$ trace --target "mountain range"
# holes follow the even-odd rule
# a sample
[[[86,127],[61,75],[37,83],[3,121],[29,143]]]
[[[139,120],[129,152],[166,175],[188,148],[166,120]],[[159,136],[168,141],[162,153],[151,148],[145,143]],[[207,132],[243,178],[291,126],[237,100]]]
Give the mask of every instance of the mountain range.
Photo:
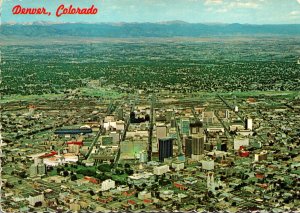
[[[260,35],[275,35],[298,36],[300,35],[300,24],[274,25],[263,25],[241,24],[236,23],[230,24],[218,24],[188,23],[181,21],[169,21],[171,22],[148,23],[99,23],[95,24],[83,23],[51,23],[43,22],[33,23],[15,24],[5,23],[0,26],[0,36],[15,36],[38,37],[54,37],[67,36],[90,37],[124,38],[147,37],[194,37],[217,36],[227,36]]]

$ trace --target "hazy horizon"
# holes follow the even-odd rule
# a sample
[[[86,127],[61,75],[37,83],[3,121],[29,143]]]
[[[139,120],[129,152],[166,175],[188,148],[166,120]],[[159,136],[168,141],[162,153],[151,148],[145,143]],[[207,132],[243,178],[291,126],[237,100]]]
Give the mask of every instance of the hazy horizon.
[[[2,24],[12,24],[21,25],[40,24],[46,24],[44,25],[50,24],[48,25],[55,24],[103,24],[109,24],[113,25],[122,24],[181,24],[179,23],[186,24],[194,24],[213,25],[232,25],[236,24],[241,25],[255,25],[259,26],[268,25],[300,25],[300,21],[299,23],[286,23],[280,24],[282,23],[265,24],[263,23],[259,24],[245,23],[233,22],[229,23],[223,22],[188,22],[180,20],[171,20],[169,21],[149,22],[138,22],[140,21],[132,22],[87,22],[83,21],[75,22],[62,22],[56,21],[58,22],[52,21],[42,21],[22,22],[3,22],[2,20]]]

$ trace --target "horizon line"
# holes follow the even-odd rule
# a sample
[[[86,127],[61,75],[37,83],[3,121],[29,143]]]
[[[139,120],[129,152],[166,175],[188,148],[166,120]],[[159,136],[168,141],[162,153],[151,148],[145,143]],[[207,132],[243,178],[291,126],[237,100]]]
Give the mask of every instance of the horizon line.
[[[120,24],[118,25],[125,24],[194,24],[213,25],[234,25],[232,24],[247,25],[259,26],[268,25],[300,25],[300,23],[265,23],[261,24],[249,23],[244,23],[234,22],[230,23],[222,22],[188,22],[180,20],[172,20],[170,21],[148,22],[84,22],[86,21],[78,22],[68,22],[42,21],[22,22],[17,22],[13,21],[3,22],[0,25],[46,25],[65,24],[116,24],[114,25]]]

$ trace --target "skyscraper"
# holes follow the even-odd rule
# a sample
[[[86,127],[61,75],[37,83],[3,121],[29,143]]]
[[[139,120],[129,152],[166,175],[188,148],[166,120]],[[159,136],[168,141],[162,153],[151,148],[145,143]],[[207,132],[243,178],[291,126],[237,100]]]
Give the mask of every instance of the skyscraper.
[[[164,161],[164,158],[168,158],[173,156],[173,139],[171,138],[163,138],[159,139],[159,161],[162,162]]]
[[[181,133],[185,135],[189,135],[190,129],[190,120],[188,118],[184,118],[182,119],[181,120],[181,124],[180,122],[181,126]]]
[[[198,122],[192,123],[190,123],[190,134],[196,134],[203,133],[203,129],[202,126],[203,128],[203,123],[199,121]]]
[[[156,129],[156,135],[158,140],[161,138],[166,138],[167,136],[167,126],[163,125],[161,126],[157,126]]]
[[[253,130],[253,122],[251,118],[247,118],[245,122],[245,129],[249,130]]]
[[[192,153],[192,137],[190,136],[183,139],[185,139],[185,156],[190,157],[191,157]]]
[[[204,135],[192,135],[192,154],[195,155],[199,155],[204,154]]]

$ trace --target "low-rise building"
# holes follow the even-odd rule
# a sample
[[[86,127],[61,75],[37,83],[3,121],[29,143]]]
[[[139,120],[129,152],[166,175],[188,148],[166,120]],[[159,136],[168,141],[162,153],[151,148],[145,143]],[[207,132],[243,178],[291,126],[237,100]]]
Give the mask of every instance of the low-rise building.
[[[140,185],[144,184],[144,183],[148,185],[152,185],[155,181],[155,177],[153,173],[145,172],[143,173],[137,173],[130,176],[128,176],[128,183],[131,184],[139,186]]]
[[[263,151],[258,154],[255,154],[254,157],[254,161],[259,162],[260,161],[267,160],[267,151]]]
[[[73,212],[79,212],[80,210],[80,205],[76,203],[71,203],[69,206],[70,210]]]
[[[179,162],[173,162],[172,164],[172,168],[173,168],[177,171],[184,169],[184,162],[177,161]]]
[[[43,203],[44,201],[44,194],[38,194],[36,195],[30,195],[28,199],[29,203],[31,206],[35,206],[36,203],[39,202]]]
[[[239,150],[241,146],[249,146],[249,139],[248,137],[244,137],[238,136],[234,138],[234,148],[235,150]]]
[[[205,161],[201,161],[202,165],[202,169],[204,170],[208,170],[209,171],[214,169],[214,161],[212,160],[203,160]]]
[[[164,191],[160,191],[159,196],[161,198],[164,200],[172,199],[174,192],[175,191],[169,190],[162,190]]]
[[[108,179],[104,181],[101,183],[101,191],[107,191],[107,190],[115,188],[115,181],[110,179]]]
[[[153,172],[155,175],[161,175],[169,171],[169,166],[168,165],[164,165],[162,166],[154,167]]]
[[[143,191],[139,193],[138,196],[138,197],[140,200],[149,199],[151,198],[151,192],[145,191]]]

